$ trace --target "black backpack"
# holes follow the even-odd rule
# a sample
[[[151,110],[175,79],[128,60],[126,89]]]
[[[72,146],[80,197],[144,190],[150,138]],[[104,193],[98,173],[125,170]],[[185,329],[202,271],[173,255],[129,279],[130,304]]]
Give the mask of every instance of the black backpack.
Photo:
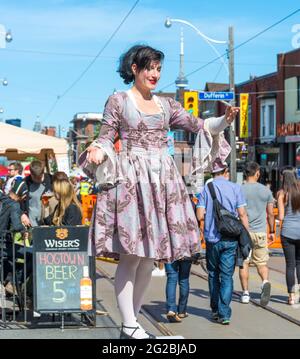
[[[239,237],[241,233],[242,229],[242,224],[238,218],[224,207],[218,200],[216,196],[215,190],[212,181],[208,185],[208,186],[213,202],[213,207],[215,223],[218,230],[222,237],[228,238]]]

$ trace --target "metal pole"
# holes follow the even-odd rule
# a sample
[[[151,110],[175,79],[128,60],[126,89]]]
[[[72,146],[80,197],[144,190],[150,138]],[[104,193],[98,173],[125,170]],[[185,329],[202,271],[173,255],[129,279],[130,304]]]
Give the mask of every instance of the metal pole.
[[[4,232],[0,232],[1,244],[1,300],[2,316],[2,320],[5,324],[6,320],[6,297],[4,283],[4,242]],[[6,262],[7,260],[7,258],[5,258]]]
[[[232,182],[236,182],[237,178],[236,169],[236,138],[235,123],[233,122],[229,129],[230,133],[230,144],[232,148],[230,158],[230,172],[231,180]],[[229,55],[229,81],[230,91],[234,92],[235,90],[234,75],[234,47],[233,28],[231,25],[229,28],[228,57]],[[232,106],[235,106],[235,99],[231,101]]]

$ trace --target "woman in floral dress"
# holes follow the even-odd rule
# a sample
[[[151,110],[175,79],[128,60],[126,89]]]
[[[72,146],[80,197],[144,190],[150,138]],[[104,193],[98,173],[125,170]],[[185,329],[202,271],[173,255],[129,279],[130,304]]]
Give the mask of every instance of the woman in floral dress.
[[[115,177],[116,185],[109,189],[102,191],[98,196],[90,229],[90,243],[96,255],[115,257],[120,259],[115,276],[115,291],[122,320],[121,338],[154,338],[145,331],[137,321],[137,317],[142,304],[144,294],[150,282],[154,259],[168,262],[193,255],[200,251],[198,224],[185,185],[172,157],[167,152],[167,134],[169,129],[181,129],[197,133],[204,130],[204,120],[194,117],[183,109],[180,103],[170,98],[156,96],[152,94],[159,81],[164,54],[148,46],[137,45],[128,50],[121,58],[118,71],[126,84],[134,83],[130,90],[110,96],[105,106],[103,121],[99,137],[88,149],[87,161],[95,165],[102,165],[111,160],[116,173]],[[212,134],[222,131],[234,120],[237,108],[227,108],[225,116],[205,120],[205,124],[214,124],[207,127]],[[121,150],[112,160],[113,144],[116,134],[120,134]]]

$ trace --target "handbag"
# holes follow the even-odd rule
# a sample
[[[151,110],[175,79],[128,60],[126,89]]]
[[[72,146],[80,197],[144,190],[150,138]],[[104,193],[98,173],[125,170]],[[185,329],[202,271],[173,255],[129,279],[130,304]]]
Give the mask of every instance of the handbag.
[[[242,224],[238,218],[224,207],[218,200],[216,196],[215,190],[212,181],[208,185],[208,186],[213,202],[213,209],[215,222],[219,233],[223,236],[229,238],[239,237],[241,233],[242,229]]]

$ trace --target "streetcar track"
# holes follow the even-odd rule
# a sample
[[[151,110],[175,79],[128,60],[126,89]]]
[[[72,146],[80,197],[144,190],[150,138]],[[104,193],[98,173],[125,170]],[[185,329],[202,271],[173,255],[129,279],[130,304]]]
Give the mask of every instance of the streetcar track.
[[[261,305],[259,300],[250,298],[250,303],[255,306],[259,307],[292,323],[300,327],[300,320],[295,319],[289,315],[271,307],[270,305],[264,306]],[[155,318],[149,311],[142,307],[141,312],[144,316],[158,331],[164,335],[169,336],[175,335],[162,323],[158,322]],[[101,267],[97,266],[97,270],[99,274],[100,274],[106,279],[113,285],[114,282],[112,277]],[[192,269],[191,274],[201,278],[207,282],[208,280],[208,276],[200,273]],[[270,270],[283,274],[286,274],[280,270],[275,268],[269,267]],[[235,290],[232,292],[238,297],[240,297],[241,293]],[[205,273],[205,264],[201,262],[201,266]]]
[[[174,336],[174,332],[173,334],[164,324],[157,321],[150,311],[142,307],[140,311],[147,320],[163,335],[166,336]],[[114,281],[110,274],[105,271],[100,265],[96,265],[96,269],[98,274],[102,275],[111,285],[114,285]]]
[[[268,269],[281,274],[285,275],[286,273],[283,271],[279,269],[268,266]]]
[[[261,308],[274,314],[298,326],[300,326],[300,320],[298,320],[294,318],[289,315],[282,312],[276,309],[275,309],[268,305],[266,306],[261,305],[259,301],[255,299],[251,298],[250,299],[250,303]],[[206,275],[204,275],[193,270],[191,270],[191,274],[192,274],[206,281],[208,281],[208,276]],[[239,291],[234,290],[233,293],[234,294],[239,297],[241,295]]]

